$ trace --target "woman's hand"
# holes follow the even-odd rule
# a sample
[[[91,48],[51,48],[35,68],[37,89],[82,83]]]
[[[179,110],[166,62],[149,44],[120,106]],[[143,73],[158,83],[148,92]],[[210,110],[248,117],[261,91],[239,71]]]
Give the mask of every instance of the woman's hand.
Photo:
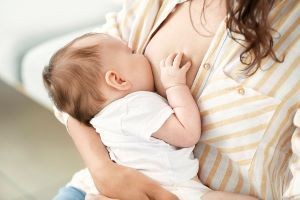
[[[108,199],[135,200],[179,200],[176,196],[163,188],[156,182],[148,177],[137,171],[133,169],[122,166],[115,164],[106,169],[104,174],[99,173],[100,179],[105,182],[99,185],[100,193],[106,195],[106,197],[98,198],[103,200]],[[97,174],[93,174],[95,175],[94,179],[97,180]],[[96,181],[95,184],[98,185]]]

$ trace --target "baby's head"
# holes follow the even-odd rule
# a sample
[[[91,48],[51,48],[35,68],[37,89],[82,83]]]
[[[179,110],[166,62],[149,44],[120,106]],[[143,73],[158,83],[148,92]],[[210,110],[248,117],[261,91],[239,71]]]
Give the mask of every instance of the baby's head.
[[[45,86],[51,98],[58,109],[67,113],[78,120],[88,125],[91,118],[96,114],[104,107],[111,102],[124,96],[132,92],[139,91],[154,91],[154,82],[150,64],[146,58],[141,54],[134,54],[130,48],[122,41],[106,34],[94,33],[89,33],[75,39],[59,50],[54,54],[50,60],[49,65],[45,67],[43,74],[43,78]]]

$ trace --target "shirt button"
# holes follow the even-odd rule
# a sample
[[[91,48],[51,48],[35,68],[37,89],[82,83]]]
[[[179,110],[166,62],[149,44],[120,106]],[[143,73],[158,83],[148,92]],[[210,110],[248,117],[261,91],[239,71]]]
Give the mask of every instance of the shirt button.
[[[238,88],[238,93],[242,95],[246,94],[245,93],[245,89],[243,88]]]
[[[203,68],[207,70],[210,69],[211,65],[209,63],[205,63],[203,67],[205,67]]]

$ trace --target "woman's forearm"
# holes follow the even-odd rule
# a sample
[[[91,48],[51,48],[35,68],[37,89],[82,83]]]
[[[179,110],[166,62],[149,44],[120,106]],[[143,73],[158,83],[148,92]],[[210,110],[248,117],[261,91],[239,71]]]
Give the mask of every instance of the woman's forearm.
[[[113,163],[110,159],[105,147],[101,141],[99,134],[97,134],[93,128],[85,126],[71,117],[69,117],[67,124],[69,133],[73,140],[86,165],[90,171],[97,189],[104,195],[114,198],[125,200],[138,200],[142,199],[149,200],[179,200],[176,196],[163,188],[157,183],[134,169],[129,168]]]
[[[107,168],[111,166],[112,162],[109,157],[108,153],[105,147],[101,141],[100,137],[92,127],[88,127],[71,117],[70,116],[67,123],[68,131],[74,142],[76,147],[80,154],[85,164],[89,169],[93,177],[97,176],[97,181],[94,182],[98,188],[100,182],[99,177],[101,180],[101,174],[105,175],[103,172]]]

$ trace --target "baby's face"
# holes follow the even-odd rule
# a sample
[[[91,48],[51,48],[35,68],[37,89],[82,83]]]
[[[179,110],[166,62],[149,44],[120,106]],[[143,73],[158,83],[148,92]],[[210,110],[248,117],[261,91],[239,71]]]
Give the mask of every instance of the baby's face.
[[[126,43],[116,38],[108,36],[107,40],[101,40],[104,47],[103,51],[105,55],[104,62],[108,66],[122,74],[122,76],[132,84],[134,91],[154,91],[154,83],[152,71],[151,66],[147,58],[142,54],[136,54],[128,47]]]

